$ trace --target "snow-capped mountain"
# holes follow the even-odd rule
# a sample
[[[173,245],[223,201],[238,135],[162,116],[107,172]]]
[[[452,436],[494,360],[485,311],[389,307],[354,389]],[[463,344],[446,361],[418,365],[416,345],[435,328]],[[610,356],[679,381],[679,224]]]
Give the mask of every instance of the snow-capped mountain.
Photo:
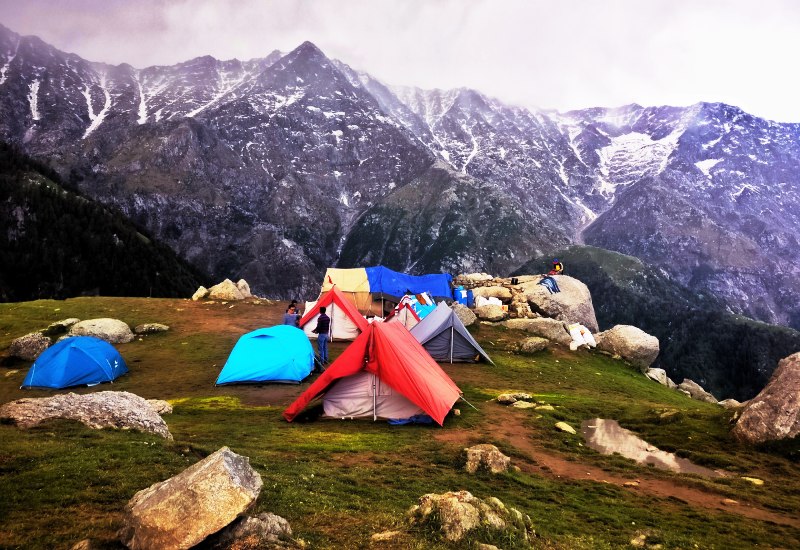
[[[0,137],[50,162],[88,194],[117,207],[214,277],[245,277],[257,293],[296,297],[314,295],[325,267],[380,263],[410,272],[484,270],[505,275],[535,256],[578,241],[642,257],[689,287],[710,290],[725,299],[731,308],[768,321],[800,326],[800,169],[800,126],[761,120],[728,105],[700,103],[687,108],[626,106],[557,113],[517,108],[473,90],[428,90],[389,86],[326,55],[308,41],[286,55],[278,52],[245,62],[200,57],[171,67],[135,68],[94,63],[0,27]]]

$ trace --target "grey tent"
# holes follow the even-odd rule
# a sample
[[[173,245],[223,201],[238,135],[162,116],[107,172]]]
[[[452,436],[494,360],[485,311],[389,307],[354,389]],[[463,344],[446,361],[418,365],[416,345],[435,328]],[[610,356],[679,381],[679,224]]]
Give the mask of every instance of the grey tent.
[[[436,361],[443,362],[475,362],[479,355],[494,365],[490,358],[470,334],[456,314],[446,303],[440,302],[436,308],[411,329],[411,333]]]

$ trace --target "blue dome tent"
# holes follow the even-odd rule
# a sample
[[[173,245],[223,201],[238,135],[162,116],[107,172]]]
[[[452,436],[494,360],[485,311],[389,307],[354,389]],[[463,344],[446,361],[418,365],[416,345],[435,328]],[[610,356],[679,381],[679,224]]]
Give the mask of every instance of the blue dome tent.
[[[118,351],[110,344],[100,339],[89,336],[79,336],[65,339],[46,349],[36,360],[26,375],[21,388],[51,388],[58,389],[81,385],[92,385],[111,381],[128,372],[127,366]]]
[[[257,329],[240,337],[230,354],[216,381],[216,385],[236,383],[256,383],[265,382],[298,383],[309,375],[314,365],[314,351],[303,330],[287,325],[278,325],[273,327]]]

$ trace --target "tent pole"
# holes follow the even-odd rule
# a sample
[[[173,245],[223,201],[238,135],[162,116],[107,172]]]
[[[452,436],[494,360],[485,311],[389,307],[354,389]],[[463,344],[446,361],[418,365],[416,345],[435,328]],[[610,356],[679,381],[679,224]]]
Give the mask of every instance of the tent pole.
[[[466,400],[462,394],[460,397],[460,399],[461,399],[471,407],[475,410],[478,411],[478,409],[473,405]]]
[[[454,331],[454,327],[455,326],[451,325],[451,333],[450,354],[450,362],[452,365],[453,361],[453,351]]]
[[[372,384],[373,388],[373,421],[377,421],[377,407],[376,403],[377,399],[376,376],[373,374]]]

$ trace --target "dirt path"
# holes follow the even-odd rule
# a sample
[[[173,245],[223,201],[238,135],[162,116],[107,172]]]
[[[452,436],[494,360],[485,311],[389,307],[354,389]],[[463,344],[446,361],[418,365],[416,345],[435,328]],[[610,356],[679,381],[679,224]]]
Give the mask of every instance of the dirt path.
[[[776,513],[741,501],[737,504],[723,505],[726,496],[681,484],[679,480],[668,480],[649,477],[645,468],[638,477],[624,478],[605,471],[597,467],[569,460],[540,446],[531,436],[530,429],[523,425],[521,411],[506,407],[496,406],[490,411],[497,421],[491,434],[495,438],[503,439],[510,445],[528,457],[528,461],[516,464],[523,471],[553,478],[560,478],[613,484],[630,491],[644,493],[656,497],[678,499],[692,506],[740,515],[750,518],[800,528],[800,518]],[[477,432],[470,430],[458,429],[451,429],[438,433],[435,437],[441,441],[469,445],[475,438]],[[624,486],[633,481],[639,482],[637,486]]]

